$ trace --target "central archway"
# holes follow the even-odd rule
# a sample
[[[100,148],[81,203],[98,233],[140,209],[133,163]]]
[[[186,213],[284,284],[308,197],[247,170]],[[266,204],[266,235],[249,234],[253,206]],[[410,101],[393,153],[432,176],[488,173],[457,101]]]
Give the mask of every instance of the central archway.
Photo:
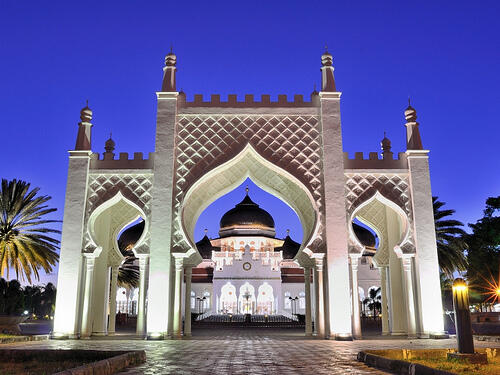
[[[181,212],[181,226],[188,241],[194,250],[196,248],[194,238],[194,231],[197,220],[205,208],[217,199],[240,185],[246,178],[250,178],[262,189],[286,202],[297,213],[302,226],[304,235],[302,244],[298,254],[308,247],[314,239],[319,229],[318,216],[318,211],[310,191],[296,178],[289,173],[270,162],[257,153],[249,143],[239,154],[229,161],[215,168],[207,173],[192,186],[186,194]]]

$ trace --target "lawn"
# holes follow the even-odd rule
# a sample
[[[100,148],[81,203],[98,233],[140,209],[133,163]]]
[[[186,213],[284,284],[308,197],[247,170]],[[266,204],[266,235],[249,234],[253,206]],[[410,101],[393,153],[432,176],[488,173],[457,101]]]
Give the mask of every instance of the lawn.
[[[496,375],[500,374],[500,349],[493,348],[491,349],[478,349],[475,351],[482,353],[486,353],[488,357],[488,365],[484,365],[463,363],[456,360],[448,360],[446,356],[448,352],[454,352],[454,350],[440,349],[416,350],[397,349],[393,350],[368,350],[365,352],[389,358],[411,362],[462,375]]]

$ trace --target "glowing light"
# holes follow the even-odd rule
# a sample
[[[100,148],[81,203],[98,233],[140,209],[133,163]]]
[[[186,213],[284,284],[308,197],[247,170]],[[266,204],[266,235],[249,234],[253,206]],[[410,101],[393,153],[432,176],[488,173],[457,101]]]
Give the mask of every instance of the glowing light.
[[[456,285],[458,286],[453,286],[453,291],[464,291],[468,289],[469,288],[465,285]]]

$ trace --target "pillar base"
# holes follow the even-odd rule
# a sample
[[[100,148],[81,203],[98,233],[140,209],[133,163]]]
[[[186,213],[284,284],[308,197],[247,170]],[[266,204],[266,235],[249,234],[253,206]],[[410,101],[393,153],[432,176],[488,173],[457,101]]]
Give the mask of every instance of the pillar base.
[[[448,333],[446,332],[443,332],[439,333],[430,333],[429,336],[430,339],[448,339],[450,337]]]
[[[353,341],[353,336],[350,334],[335,334],[334,339],[337,341]]]
[[[146,337],[147,340],[165,340],[167,337],[168,336],[164,333],[148,333]]]

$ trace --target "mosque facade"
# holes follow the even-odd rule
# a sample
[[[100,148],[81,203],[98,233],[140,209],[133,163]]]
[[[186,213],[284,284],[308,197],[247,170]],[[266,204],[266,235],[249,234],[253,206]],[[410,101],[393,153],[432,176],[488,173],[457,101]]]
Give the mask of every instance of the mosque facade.
[[[84,337],[114,334],[117,309],[118,277],[130,257],[138,265],[139,273],[136,295],[137,335],[153,339],[174,338],[191,335],[191,312],[203,314],[304,314],[305,334],[342,340],[362,337],[360,299],[370,283],[380,287],[382,334],[430,337],[443,334],[443,318],[427,150],[423,148],[415,109],[409,105],[404,112],[407,149],[394,156],[389,138],[382,139],[382,153],[370,152],[367,158],[359,151],[351,159],[343,149],[340,113],[340,93],[336,88],[332,55],[325,51],[321,58],[321,91],[312,93],[308,100],[297,94],[291,100],[280,94],[275,102],[266,94],[256,101],[252,94],[239,101],[236,95],[229,95],[225,101],[213,94],[208,101],[198,94],[191,102],[176,86],[177,57],[171,52],[166,56],[162,86],[158,93],[155,150],[146,157],[140,153],[115,155],[113,139],[107,140],[104,154],[94,152],[92,146],[92,111],[87,106],[82,111],[74,150],[69,151],[69,165],[63,226],[54,331],[56,337]],[[195,241],[194,228],[199,216],[208,205],[238,186],[248,178],[269,193],[286,202],[297,213],[304,233],[302,243],[276,237],[273,218],[248,195],[221,218],[219,236]],[[120,233],[140,218],[142,228],[124,252],[119,242]],[[358,222],[372,229],[367,231]]]

